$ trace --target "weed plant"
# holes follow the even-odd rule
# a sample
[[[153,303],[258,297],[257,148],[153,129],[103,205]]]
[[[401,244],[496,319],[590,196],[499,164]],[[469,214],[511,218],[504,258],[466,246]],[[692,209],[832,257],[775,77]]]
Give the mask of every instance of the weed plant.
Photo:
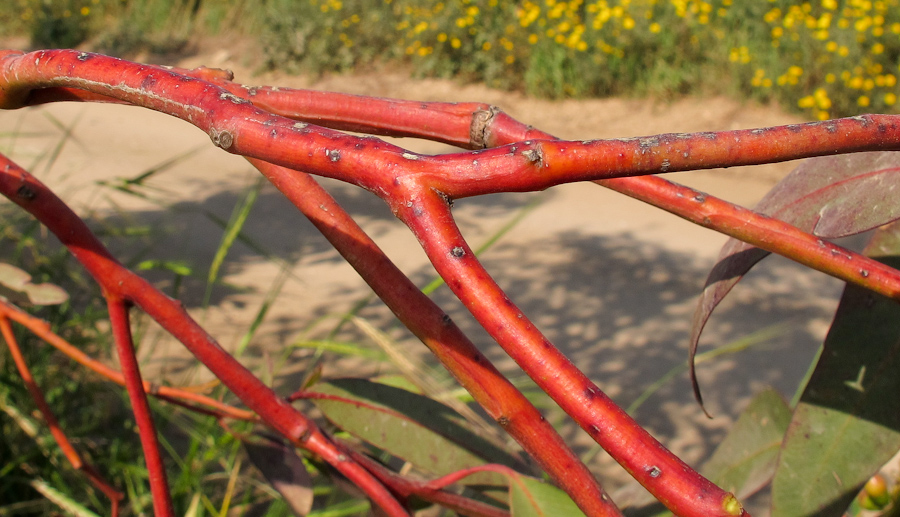
[[[13,0],[0,7],[0,22],[7,33],[28,33],[37,47],[70,47],[89,39],[100,50],[122,54],[142,50],[169,52],[184,48],[191,34],[240,33],[259,37],[264,47],[264,66],[309,72],[342,71],[377,62],[408,65],[419,76],[457,77],[485,82],[492,87],[523,90],[530,94],[557,98],[631,94],[670,97],[693,92],[729,91],[735,95],[778,103],[820,119],[869,112],[896,112],[900,54],[900,0],[848,0],[737,2],[730,0],[608,0],[589,1],[527,0],[454,0],[443,2],[416,0],[273,0],[255,8],[244,2],[185,0],[152,1],[70,0],[49,3],[39,0]]]

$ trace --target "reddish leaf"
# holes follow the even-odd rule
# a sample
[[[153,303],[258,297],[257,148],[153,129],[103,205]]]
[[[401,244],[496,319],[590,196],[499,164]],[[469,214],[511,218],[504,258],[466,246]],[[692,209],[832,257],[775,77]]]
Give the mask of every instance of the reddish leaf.
[[[263,475],[269,483],[282,497],[294,515],[305,516],[311,511],[313,502],[313,494],[312,481],[301,458],[297,455],[293,448],[276,439],[266,437],[266,441],[244,441],[243,444],[251,462]]]
[[[803,162],[768,193],[755,208],[755,211],[777,218],[822,238],[838,238],[867,231],[900,218],[900,192],[895,192],[895,187],[900,184],[900,152],[870,152],[808,159]],[[748,271],[758,262],[767,256],[769,252],[731,238],[720,251],[718,262],[708,277],[693,317],[690,340],[691,376],[697,401],[702,402],[693,367],[693,360],[703,328],[716,307]]]

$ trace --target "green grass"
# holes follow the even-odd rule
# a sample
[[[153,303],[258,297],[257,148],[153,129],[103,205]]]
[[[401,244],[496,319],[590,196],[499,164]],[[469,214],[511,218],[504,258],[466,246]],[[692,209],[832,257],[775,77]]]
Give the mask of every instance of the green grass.
[[[87,45],[100,51],[128,55],[141,50],[162,53],[183,50],[192,34],[211,35],[226,33],[259,39],[265,51],[260,66],[304,72],[344,71],[377,63],[405,63],[419,76],[456,77],[553,98],[622,95],[670,97],[688,94],[720,93],[778,103],[814,118],[897,111],[897,77],[900,72],[900,0],[847,0],[734,2],[730,0],[611,0],[607,1],[507,0],[273,0],[263,3],[216,0],[63,0],[49,3],[38,0],[12,0],[0,6],[0,31],[28,35],[36,47]]]

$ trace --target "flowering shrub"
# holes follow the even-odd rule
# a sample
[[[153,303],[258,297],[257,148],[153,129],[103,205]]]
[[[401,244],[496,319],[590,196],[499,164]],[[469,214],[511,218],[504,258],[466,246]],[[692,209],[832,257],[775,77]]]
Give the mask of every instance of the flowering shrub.
[[[677,93],[730,80],[735,89],[762,99],[779,99],[820,119],[872,110],[894,110],[897,100],[895,88],[900,54],[900,4],[896,1],[851,1],[842,6],[832,0],[817,2],[735,2],[731,0],[607,1],[507,0],[428,2],[409,0],[384,0],[380,3],[331,0],[309,0],[304,14],[296,14],[297,28],[309,42],[316,37],[337,48],[337,55],[354,55],[354,48],[370,48],[373,38],[380,39],[385,51],[394,58],[405,58],[422,74],[470,76],[500,87],[522,87],[535,94],[558,96],[602,95],[634,92]],[[324,56],[298,56],[299,60],[318,60]],[[279,43],[270,40],[270,50],[278,53]]]
[[[731,0],[570,0],[454,0],[446,1],[400,0],[273,0],[261,8],[219,0],[158,2],[146,0],[71,0],[49,3],[38,0],[15,0],[0,5],[0,23],[8,33],[28,31],[37,46],[74,46],[86,38],[105,51],[124,52],[145,49],[170,52],[184,45],[191,33],[240,32],[261,38],[268,63],[282,68],[299,67],[311,71],[342,70],[379,60],[409,62],[417,74],[478,79],[496,87],[523,89],[533,94],[557,97],[642,93],[669,95],[713,89],[720,94],[724,83],[736,93],[762,100],[776,100],[819,119],[872,111],[891,112],[897,109],[896,85],[900,55],[900,0],[888,0],[735,2]]]

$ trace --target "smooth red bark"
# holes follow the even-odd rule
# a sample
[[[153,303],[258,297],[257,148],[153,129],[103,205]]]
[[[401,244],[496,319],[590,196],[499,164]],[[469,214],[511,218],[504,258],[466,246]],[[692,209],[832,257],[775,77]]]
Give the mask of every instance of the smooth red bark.
[[[123,300],[108,294],[107,303],[114,342],[125,379],[125,383],[135,418],[147,468],[155,515],[161,517],[174,517],[175,513],[169,491],[166,471],[159,445],[157,434],[149,404],[144,389],[139,366],[134,349],[127,303]]]
[[[532,456],[557,485],[567,492],[587,515],[619,515],[618,510],[587,468],[567,446],[556,431],[539,412],[491,363],[471,342],[442,310],[416,287],[390,260],[331,196],[309,175],[252,159],[252,163],[296,206],[303,212],[396,315],[401,322],[429,348],[447,369],[486,411],[497,422]]]

